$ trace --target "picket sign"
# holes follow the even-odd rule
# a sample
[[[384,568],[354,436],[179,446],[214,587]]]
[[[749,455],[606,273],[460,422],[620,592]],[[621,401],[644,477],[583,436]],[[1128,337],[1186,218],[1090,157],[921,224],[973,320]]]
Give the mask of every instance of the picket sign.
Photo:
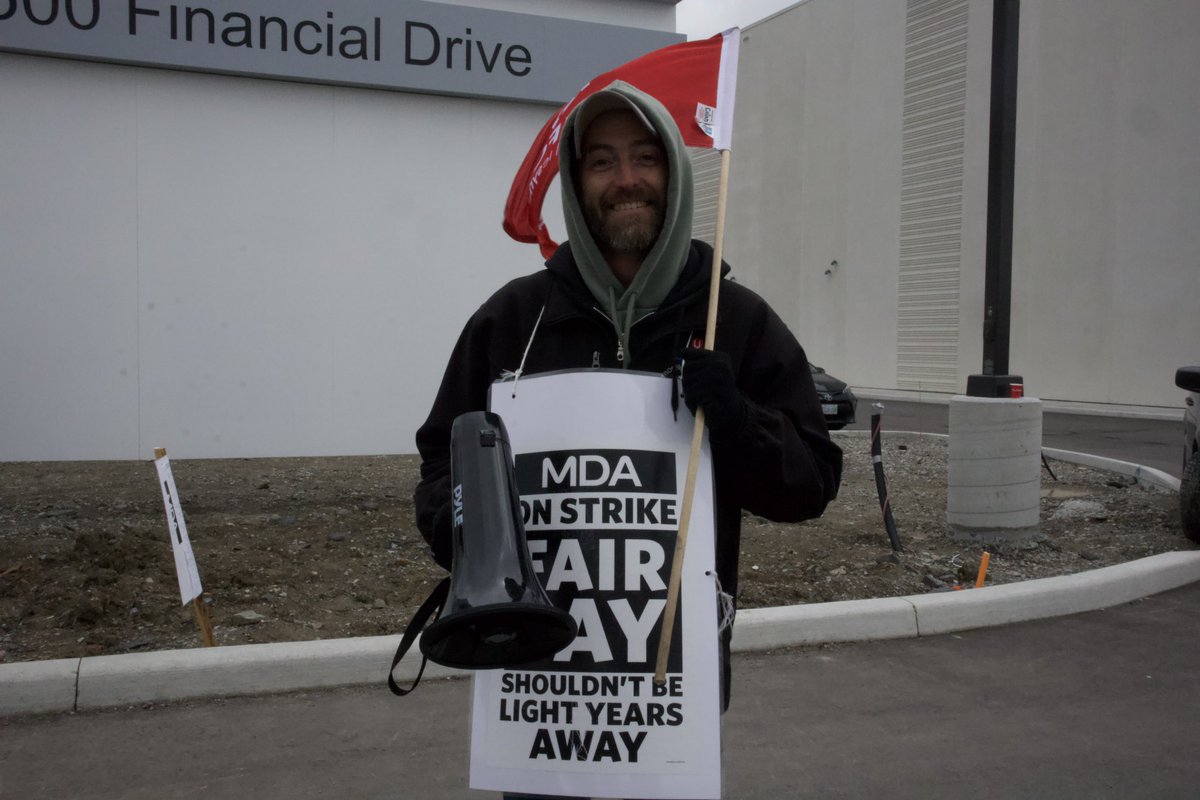
[[[664,682],[654,682],[656,653],[664,618],[691,444],[691,414],[671,414],[671,381],[660,375],[619,370],[586,369],[541,374],[491,386],[490,409],[502,417],[510,437],[529,548],[535,569],[552,601],[571,612],[581,627],[578,638],[555,656],[519,669],[474,672],[470,785],[474,789],[588,797],[719,798],[721,782],[719,668],[711,458],[706,440],[696,465],[690,545],[681,572],[681,591]]]
[[[202,598],[202,585],[188,535],[185,521],[166,450],[160,447],[154,450],[155,464],[167,518],[168,531],[172,545],[182,605],[192,604],[203,643],[207,648],[215,645],[212,624]]]

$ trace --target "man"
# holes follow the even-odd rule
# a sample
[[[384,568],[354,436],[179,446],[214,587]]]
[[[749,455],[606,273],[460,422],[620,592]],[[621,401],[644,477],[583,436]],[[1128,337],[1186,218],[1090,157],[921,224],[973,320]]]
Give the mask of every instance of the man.
[[[537,273],[510,282],[484,303],[468,322],[455,347],[430,415],[415,437],[422,457],[422,479],[414,493],[418,523],[440,565],[451,566],[449,444],[452,421],[461,413],[486,408],[488,387],[501,377],[575,368],[622,368],[666,374],[681,383],[687,408],[703,407],[712,449],[716,512],[716,571],[723,590],[736,597],[741,510],[779,521],[798,521],[819,516],[839,489],[842,451],[830,441],[803,349],[763,299],[738,284],[725,280],[720,291],[715,350],[702,350],[713,250],[691,236],[693,201],[691,165],[677,127],[662,103],[619,80],[585,100],[567,118],[559,145],[561,193],[569,238]],[[722,631],[722,709],[728,706],[728,652],[731,630]]]

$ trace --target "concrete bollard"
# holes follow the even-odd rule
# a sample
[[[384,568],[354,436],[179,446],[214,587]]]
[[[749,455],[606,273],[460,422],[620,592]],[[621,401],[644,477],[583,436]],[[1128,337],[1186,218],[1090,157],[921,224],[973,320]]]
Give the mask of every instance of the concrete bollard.
[[[950,400],[947,502],[947,520],[952,536],[988,543],[1004,543],[1037,537],[1039,530],[1042,426],[1042,405],[1039,399],[1027,397],[1015,399],[966,396],[955,396]]]

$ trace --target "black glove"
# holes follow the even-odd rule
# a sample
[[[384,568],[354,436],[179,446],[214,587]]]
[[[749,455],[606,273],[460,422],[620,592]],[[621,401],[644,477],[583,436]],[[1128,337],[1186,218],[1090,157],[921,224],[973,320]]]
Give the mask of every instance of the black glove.
[[[722,436],[736,434],[745,426],[749,412],[747,401],[737,387],[729,356],[723,352],[688,347],[684,352],[684,363],[682,373],[682,384],[685,402],[689,410],[694,414],[698,406],[703,408],[706,424],[713,436]]]
[[[452,570],[453,552],[453,517],[450,500],[440,507],[434,517],[432,531],[429,542],[434,560],[437,564],[448,570]]]

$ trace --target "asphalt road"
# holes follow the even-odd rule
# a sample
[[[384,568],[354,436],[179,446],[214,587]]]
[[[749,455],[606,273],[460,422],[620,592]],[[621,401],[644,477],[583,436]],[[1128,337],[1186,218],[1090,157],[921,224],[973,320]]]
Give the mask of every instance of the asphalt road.
[[[1200,709],[1200,583],[1101,612],[942,636],[734,656],[734,701],[723,722],[725,797],[746,800],[792,798],[871,798],[945,800],[1008,798],[1193,798],[1200,794],[1200,760],[1194,754]],[[466,790],[468,681],[444,680],[423,683],[414,694],[401,700],[382,687],[0,721],[0,797],[25,799],[128,800],[307,800],[311,798],[495,798],[497,794]]]
[[[1157,469],[1178,478],[1182,470],[1183,436],[1181,423],[1171,420],[1118,417],[1052,412],[1043,412],[1043,446],[1088,453],[1128,461]],[[848,428],[852,430],[869,430],[873,404],[880,401],[884,406],[881,415],[881,431],[915,431],[931,433],[948,433],[949,405],[860,398],[856,422]]]

